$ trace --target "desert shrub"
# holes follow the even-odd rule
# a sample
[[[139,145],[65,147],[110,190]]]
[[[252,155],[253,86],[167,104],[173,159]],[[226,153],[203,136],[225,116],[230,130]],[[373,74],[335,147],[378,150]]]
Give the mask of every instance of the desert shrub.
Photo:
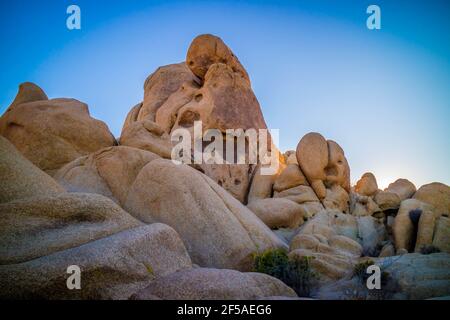
[[[437,253],[441,252],[441,250],[435,246],[431,245],[423,245],[420,249],[420,253],[422,254],[429,255],[427,254]]]
[[[254,271],[267,274],[277,278],[293,289],[300,297],[310,297],[312,290],[316,283],[318,277],[316,273],[311,270],[310,263],[311,257],[305,257],[293,259],[290,259],[286,251],[281,249],[276,249],[274,250],[268,250],[260,254],[255,255],[254,260]]]

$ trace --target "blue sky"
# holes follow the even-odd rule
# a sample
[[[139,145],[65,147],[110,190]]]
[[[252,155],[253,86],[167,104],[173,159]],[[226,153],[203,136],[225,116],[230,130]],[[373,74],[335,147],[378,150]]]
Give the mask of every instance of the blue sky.
[[[435,181],[450,184],[449,156],[450,82],[450,1],[249,1],[97,1],[75,0],[44,1],[2,0],[0,4],[0,114],[4,111],[13,99],[21,82],[32,81],[41,86],[50,97],[72,97],[87,103],[93,116],[106,122],[117,137],[125,117],[131,107],[142,100],[144,79],[159,66],[183,61],[190,42],[197,34],[211,33],[219,36],[232,48],[248,71],[269,128],[280,128],[280,146],[282,150],[294,149],[302,136],[312,130],[338,142],[346,152],[354,183],[365,171],[372,171],[377,177],[382,188],[399,177],[407,178],[419,185]],[[66,9],[72,3],[81,7],[82,29],[70,31],[66,28]],[[381,7],[382,30],[366,29],[366,7],[375,3]]]

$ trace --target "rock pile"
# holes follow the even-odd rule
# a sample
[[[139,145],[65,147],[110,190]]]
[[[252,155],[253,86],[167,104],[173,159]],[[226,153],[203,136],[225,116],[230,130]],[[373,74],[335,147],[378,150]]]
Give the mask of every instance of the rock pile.
[[[226,141],[237,138],[228,134],[229,129],[268,129],[252,88],[249,75],[230,48],[218,36],[201,35],[194,39],[187,51],[186,62],[160,67],[145,80],[143,100],[131,109],[124,122],[120,138],[116,141],[104,123],[91,117],[87,105],[74,99],[49,99],[42,89],[31,83],[22,84],[15,99],[0,119],[0,298],[95,299],[232,299],[296,298],[297,294],[283,282],[269,275],[253,272],[255,257],[280,250],[292,261],[308,262],[307,267],[319,280],[313,296],[317,298],[353,298],[346,293],[361,289],[355,270],[371,261],[386,268],[397,290],[389,293],[390,298],[430,298],[450,295],[450,186],[433,182],[418,189],[407,179],[399,179],[380,191],[375,176],[368,171],[352,188],[350,184],[350,168],[344,152],[339,144],[312,131],[301,138],[296,149],[281,153],[270,143],[270,150],[279,161],[278,170],[270,175],[262,174],[263,164],[176,164],[171,161],[173,144],[170,137],[179,127],[193,132],[195,121],[202,121],[202,130],[217,129]],[[78,265],[82,272],[83,290],[67,290],[67,266]]]

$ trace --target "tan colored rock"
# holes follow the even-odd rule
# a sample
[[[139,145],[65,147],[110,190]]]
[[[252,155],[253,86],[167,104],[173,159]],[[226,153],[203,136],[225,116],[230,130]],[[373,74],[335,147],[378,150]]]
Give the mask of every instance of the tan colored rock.
[[[117,203],[123,205],[127,197],[129,189],[143,167],[148,163],[160,157],[150,152],[125,146],[117,146],[102,149],[87,156],[81,157],[66,165],[54,174],[54,178],[70,192],[84,192],[101,194],[111,199]]]
[[[287,165],[294,164],[298,165],[298,161],[296,155],[296,151],[294,150],[288,150],[290,151],[286,151],[284,154],[286,161],[286,163]]]
[[[249,174],[254,166],[249,165],[245,164],[234,164],[230,165],[224,164],[203,164],[198,166],[195,168],[200,168],[200,172],[201,171],[226,190],[234,197],[242,203],[245,203],[247,199],[247,196],[250,184],[250,174]]]
[[[445,252],[450,253],[450,218],[442,216],[441,217],[437,219],[436,224],[435,232],[434,232],[432,245],[438,248],[443,252]]]
[[[24,103],[37,101],[48,100],[48,98],[44,91],[38,86],[36,84],[29,82],[25,82],[19,85],[19,90],[14,100],[8,108],[7,111],[12,109],[15,106]]]
[[[350,191],[350,171],[349,166],[342,149],[337,143],[331,140],[326,140],[321,134],[312,132],[306,135],[300,140],[296,151],[298,162],[302,171],[313,189],[320,200],[323,200],[327,195],[327,189],[330,189],[334,186],[341,186],[348,194]]]
[[[323,210],[323,206],[320,204],[319,200],[314,192],[311,187],[302,185],[295,187],[279,192],[274,192],[274,198],[282,198],[290,200],[300,204],[302,204],[306,202],[318,202]]]
[[[361,256],[363,249],[361,245],[357,242],[345,236],[337,235],[333,235],[328,238],[322,238],[317,233],[316,235],[310,234],[304,234],[300,232],[300,233],[293,237],[290,243],[290,251],[299,249],[303,249],[310,250],[317,253],[321,253],[333,255],[340,255],[353,257],[357,257]]]
[[[191,268],[192,264],[181,239],[173,229],[163,224],[153,224],[125,230],[107,237],[65,250],[55,252],[45,256],[18,264],[0,265],[0,299],[127,299],[137,291],[144,288],[153,280],[170,274],[180,270]],[[66,281],[68,277],[67,268],[71,265],[76,265],[80,267],[81,272],[81,290],[67,290]]]
[[[164,158],[171,159],[172,145],[170,137],[159,125],[152,121],[148,120],[143,120],[134,122],[124,128],[120,138],[120,145],[132,147],[152,152]]]
[[[410,216],[410,212],[417,209],[419,214],[420,212],[420,217],[416,217],[420,226],[420,221],[423,216],[434,215],[433,211],[433,207],[427,204],[415,199],[407,199],[402,202],[400,208],[394,221],[393,230],[393,234],[395,242],[395,245],[397,252],[403,248],[409,252],[414,250],[415,244],[413,242],[415,235],[415,230],[413,222]]]
[[[336,142],[332,140],[328,140],[329,159],[327,167],[325,168],[326,174],[326,186],[329,188],[334,185],[338,185],[342,187],[348,194],[350,191],[350,170],[349,165],[346,158],[343,150]]]
[[[305,218],[309,218],[308,219],[313,217],[318,213],[324,209],[323,205],[319,202],[317,201],[314,201],[310,202],[305,202],[301,204],[301,205],[303,209]]]
[[[277,296],[296,297],[295,292],[279,280],[268,275],[259,273],[242,273],[234,270],[201,268],[192,269],[180,271],[158,279],[152,282],[144,289],[133,295],[132,299],[141,300],[153,299],[153,297],[158,297],[162,299],[179,300],[213,300],[217,299],[224,300],[239,300],[243,299],[247,300],[271,296]]]
[[[389,210],[394,210],[399,208],[400,206],[401,201],[399,196],[395,193],[393,193],[385,191],[380,191],[375,195],[374,200],[378,206],[382,211]]]
[[[197,91],[194,98],[178,110],[177,118],[173,127],[172,131],[178,128],[188,128],[193,126],[195,120],[200,120],[203,122],[203,129],[217,129],[224,133],[228,129],[265,129],[267,128],[258,102],[250,86],[247,81],[225,64],[221,63],[217,63],[210,66],[206,75],[203,86]]]
[[[345,190],[339,185],[333,185],[332,187],[326,190],[326,196],[323,200],[323,204],[325,208],[330,210],[334,209],[338,210],[342,212],[348,212],[349,210],[350,200],[349,195],[346,190]]]
[[[0,135],[0,204],[15,200],[23,199],[31,197],[42,196],[54,196],[66,191],[61,187],[53,179],[34,165],[28,160],[20,154],[13,144]]]
[[[173,64],[160,67],[146,79],[144,86],[144,98],[142,106],[139,111],[136,120],[139,121],[146,120],[155,121],[156,112],[170,96],[172,94],[179,90],[182,85],[186,83],[192,85],[201,81],[189,70],[185,63],[179,63],[177,64]]]
[[[328,241],[330,247],[334,248],[338,253],[351,256],[360,257],[363,251],[363,247],[356,241],[345,236],[339,235],[338,235],[331,237]]]
[[[129,191],[127,200],[124,206],[126,210],[145,223],[160,222],[170,225],[179,233],[184,242],[193,261],[200,266],[223,268],[233,268],[243,270],[251,270],[253,253],[271,248],[286,247],[279,238],[260,220],[249,210],[222,188],[205,175],[185,165],[176,165],[168,160],[158,159],[149,163],[141,170]]]
[[[286,167],[275,181],[273,188],[275,192],[281,192],[285,190],[293,188],[301,185],[304,186],[308,186],[309,184],[300,169],[298,165],[294,164],[291,164],[286,166]]]
[[[443,215],[450,216],[450,187],[441,183],[436,182],[421,186],[417,192],[415,193],[413,198],[429,204],[433,206],[435,210],[438,215],[445,214]]]
[[[261,164],[258,164],[255,170],[255,174],[254,174],[251,182],[250,189],[248,195],[248,203],[251,203],[253,201],[272,197],[273,186],[277,177],[279,176],[280,172],[284,169],[284,165],[280,165],[279,170],[276,174],[272,175],[261,175]]]
[[[352,215],[357,216],[369,216],[373,215],[373,214],[381,211],[381,210],[376,203],[372,198],[372,197],[367,196],[363,196],[357,193],[352,193],[351,196],[351,206],[350,210]]]
[[[366,172],[368,173],[364,173],[360,180],[356,183],[355,190],[358,194],[365,196],[372,196],[378,191],[378,187],[377,182],[375,176],[370,172]]]
[[[413,183],[406,179],[399,179],[394,182],[390,184],[389,184],[388,188],[385,189],[385,191],[397,194],[399,197],[401,201],[412,197],[416,191],[416,187]]]
[[[332,237],[337,236],[344,236],[359,243],[362,247],[363,252],[366,254],[373,254],[386,237],[386,231],[383,222],[369,216],[363,217],[356,217],[352,215],[346,214],[336,210],[322,210],[304,224],[300,229],[298,235],[312,235],[316,237],[320,237],[327,240],[320,242],[327,244]]]
[[[286,228],[296,228],[304,222],[303,218],[304,218],[303,208],[298,204],[290,200],[286,199],[269,198],[254,201],[248,204],[247,208],[248,208],[271,229]]]
[[[298,162],[303,173],[304,173],[319,199],[325,198],[326,194],[326,189],[323,182],[326,178],[325,168],[328,166],[328,144],[324,137],[318,133],[309,133],[300,140],[296,152]]]
[[[436,218],[435,213],[431,210],[427,210],[422,212],[418,224],[418,228],[416,238],[415,248],[414,252],[420,252],[422,248],[428,246],[432,245],[434,232],[436,223]]]
[[[349,256],[316,252],[311,251],[313,250],[301,249],[295,249],[288,254],[291,259],[300,259],[306,257],[310,257],[310,265],[313,271],[319,275],[319,282],[324,283],[337,280],[345,277],[351,273],[353,269],[355,263],[355,258]]]
[[[0,239],[2,244],[0,248],[0,264],[17,263],[37,258],[58,251],[74,247],[118,232],[127,229],[141,225],[141,223],[125,212],[110,200],[102,196],[94,194],[70,193],[64,193],[56,196],[37,197],[12,201],[0,205]]]
[[[233,71],[237,73],[247,81],[250,82],[249,77],[243,66],[241,64],[238,59],[222,40],[220,38],[210,34],[204,34],[196,37],[192,42],[187,52],[186,63],[193,73],[202,79],[206,77],[207,72],[211,66],[216,63],[223,63],[230,67]]]
[[[178,112],[182,107],[188,103],[193,99],[199,99],[201,96],[196,94],[199,87],[197,83],[193,82],[184,82],[176,92],[172,93],[162,105],[157,109],[155,117],[155,121],[165,132],[170,133],[172,128],[175,124]]]
[[[95,119],[90,116],[87,105],[77,100],[60,98],[61,99],[43,100],[14,104],[0,117],[0,134],[10,140],[23,155],[41,169],[47,172],[51,173],[71,161],[79,157],[96,151],[104,147],[116,145],[115,139],[104,122]],[[19,97],[19,101],[23,100]]]

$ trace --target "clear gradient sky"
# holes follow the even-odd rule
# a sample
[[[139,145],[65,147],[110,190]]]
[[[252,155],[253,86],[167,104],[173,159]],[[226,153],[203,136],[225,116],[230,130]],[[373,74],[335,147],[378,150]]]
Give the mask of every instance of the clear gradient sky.
[[[144,79],[159,66],[183,61],[190,42],[197,34],[210,33],[220,36],[234,51],[249,73],[268,126],[280,129],[280,150],[294,149],[302,136],[312,130],[338,142],[343,147],[351,167],[352,182],[356,182],[365,171],[373,171],[381,188],[399,177],[408,178],[418,186],[434,181],[450,184],[450,126],[450,1],[321,1],[186,1],[42,0],[38,1],[0,0],[0,113],[4,112],[13,99],[21,82],[32,81],[41,86],[50,97],[72,97],[87,103],[93,116],[106,122],[117,137],[127,113],[131,107],[142,100]],[[381,7],[382,29],[373,31],[366,29],[366,7],[375,3]],[[72,3],[81,7],[82,29],[70,31],[66,28],[66,9]]]

